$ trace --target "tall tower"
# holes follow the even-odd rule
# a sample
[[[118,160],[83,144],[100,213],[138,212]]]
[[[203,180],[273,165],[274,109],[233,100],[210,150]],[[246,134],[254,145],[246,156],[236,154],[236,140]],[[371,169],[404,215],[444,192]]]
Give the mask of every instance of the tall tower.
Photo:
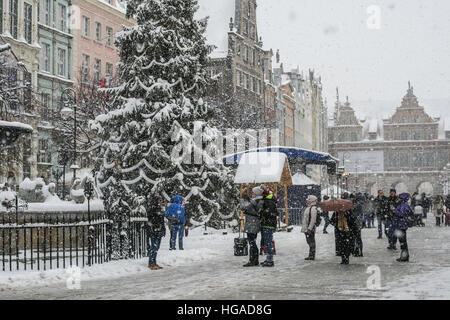
[[[235,11],[236,9],[235,18],[235,26],[237,30],[238,34],[248,38],[257,42],[259,38],[258,36],[256,15],[257,5],[256,0],[235,0]]]

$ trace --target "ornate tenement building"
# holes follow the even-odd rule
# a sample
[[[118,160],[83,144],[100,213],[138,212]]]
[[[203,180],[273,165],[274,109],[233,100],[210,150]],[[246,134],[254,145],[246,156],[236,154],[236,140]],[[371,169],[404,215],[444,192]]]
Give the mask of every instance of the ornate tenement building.
[[[256,0],[237,0],[235,1],[227,1],[225,7],[228,11],[215,19],[223,20],[217,23],[223,23],[226,13],[231,14],[227,17],[228,25],[228,30],[218,30],[217,32],[223,32],[224,38],[227,31],[227,44],[218,48],[210,55],[211,59],[208,68],[212,75],[218,76],[216,84],[208,94],[208,101],[220,110],[220,120],[218,124],[225,128],[258,129],[275,127],[275,89],[273,82],[271,59],[273,54],[271,50],[264,50],[262,41],[258,34],[256,15],[257,5]],[[209,1],[201,0],[200,5],[208,15],[215,10]],[[210,19],[208,24],[210,28],[214,28],[217,22]],[[219,5],[216,1],[213,5]]]
[[[412,86],[408,83],[408,90],[401,103],[389,119],[358,119],[348,99],[344,105],[337,99],[334,115],[329,128],[329,152],[340,159],[340,163],[351,176],[343,183],[348,185],[349,191],[355,191],[366,192],[375,194],[377,189],[387,190],[394,187],[399,192],[438,194],[447,193],[446,182],[449,178],[444,168],[450,161],[450,141],[445,128],[441,119],[430,117],[419,103]]]

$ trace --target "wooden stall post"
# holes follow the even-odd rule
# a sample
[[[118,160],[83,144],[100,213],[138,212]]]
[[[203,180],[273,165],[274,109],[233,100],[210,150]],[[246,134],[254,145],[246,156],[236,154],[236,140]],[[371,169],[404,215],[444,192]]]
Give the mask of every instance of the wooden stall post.
[[[285,218],[286,228],[288,225],[288,204],[287,191],[287,187],[288,186],[284,185],[284,194],[285,210]]]
[[[241,226],[240,225],[241,231],[242,233],[244,230],[244,212],[241,210],[240,222]],[[243,186],[241,183],[240,188],[240,197],[242,200],[243,193],[244,189],[243,191]]]

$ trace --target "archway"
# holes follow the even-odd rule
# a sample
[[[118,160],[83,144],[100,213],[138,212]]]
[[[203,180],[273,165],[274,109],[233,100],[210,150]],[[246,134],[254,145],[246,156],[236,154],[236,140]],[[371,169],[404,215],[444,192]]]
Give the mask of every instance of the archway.
[[[433,195],[434,193],[434,189],[432,183],[428,182],[422,182],[418,185],[417,189],[420,195],[421,194],[425,193],[427,195]]]
[[[398,195],[404,193],[409,193],[408,190],[408,188],[406,184],[402,182],[399,182],[394,185],[394,189],[395,189]]]

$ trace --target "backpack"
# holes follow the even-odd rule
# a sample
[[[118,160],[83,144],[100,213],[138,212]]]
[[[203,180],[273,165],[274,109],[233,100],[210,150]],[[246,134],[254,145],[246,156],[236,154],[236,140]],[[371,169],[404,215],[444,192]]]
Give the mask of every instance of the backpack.
[[[308,225],[308,227],[311,221],[311,212],[313,207],[316,207],[317,212],[316,219],[315,227],[319,227],[322,221],[322,219],[321,215],[317,209],[317,205],[314,205],[310,207],[310,213]],[[305,210],[306,212],[306,209]]]

